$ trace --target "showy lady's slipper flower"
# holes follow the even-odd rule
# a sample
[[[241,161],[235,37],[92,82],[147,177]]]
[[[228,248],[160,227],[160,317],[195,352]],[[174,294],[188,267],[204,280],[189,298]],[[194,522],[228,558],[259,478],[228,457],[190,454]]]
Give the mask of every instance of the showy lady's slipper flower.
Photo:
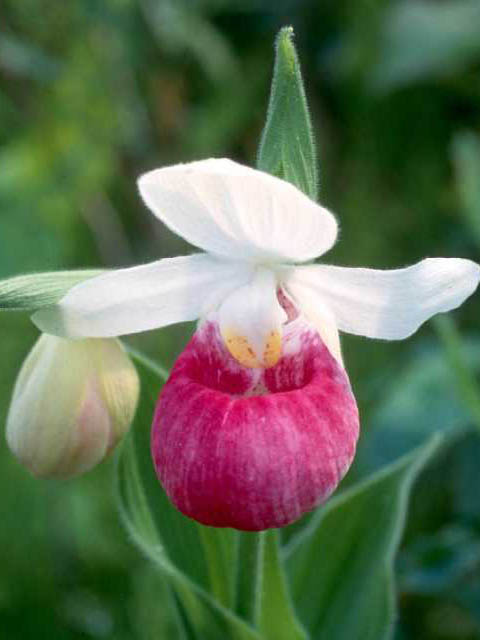
[[[154,170],[139,179],[139,190],[149,209],[172,230],[207,253],[161,260],[150,264],[111,272],[73,287],[58,305],[33,316],[41,330],[66,337],[106,337],[142,331],[197,318],[204,320],[176,364],[160,396],[153,425],[152,450],[157,473],[167,493],[182,512],[206,524],[256,530],[287,525],[324,500],[335,489],[353,459],[358,432],[358,413],[341,357],[338,330],[374,338],[404,339],[434,314],[456,308],[477,288],[480,266],[465,259],[428,259],[408,268],[388,271],[305,264],[329,250],[336,241],[337,225],[334,216],[290,184],[272,176],[220,158]]]
[[[139,393],[138,374],[118,340],[68,340],[48,335],[41,335],[24,362],[16,382],[7,420],[7,442],[20,461],[36,476],[68,478],[90,470],[110,452],[128,429],[134,415]]]

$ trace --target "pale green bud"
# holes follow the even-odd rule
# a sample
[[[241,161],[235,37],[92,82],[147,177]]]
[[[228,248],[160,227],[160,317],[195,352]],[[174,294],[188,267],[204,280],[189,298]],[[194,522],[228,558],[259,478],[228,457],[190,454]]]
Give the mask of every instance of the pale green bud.
[[[119,341],[114,339],[97,339],[69,340],[43,334],[25,359],[16,382],[7,420],[7,441],[10,448],[24,466],[37,476],[50,477],[70,477],[90,470],[108,454],[127,431],[133,419],[139,395],[139,380],[136,370]]]

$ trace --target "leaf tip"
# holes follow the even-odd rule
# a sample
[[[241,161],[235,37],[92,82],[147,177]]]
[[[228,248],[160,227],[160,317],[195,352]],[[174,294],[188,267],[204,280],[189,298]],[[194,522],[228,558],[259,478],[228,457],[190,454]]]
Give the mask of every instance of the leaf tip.
[[[275,43],[277,61],[281,57],[293,71],[296,64],[296,53],[293,41],[294,35],[294,31],[293,27],[289,25],[281,28],[277,35]]]

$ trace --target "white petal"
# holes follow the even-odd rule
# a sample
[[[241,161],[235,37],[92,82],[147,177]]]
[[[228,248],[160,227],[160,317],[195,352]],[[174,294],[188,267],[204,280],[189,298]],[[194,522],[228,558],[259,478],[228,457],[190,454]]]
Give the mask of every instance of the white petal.
[[[333,356],[343,366],[343,362],[339,334],[333,315],[316,293],[312,295],[311,289],[300,282],[296,282],[294,278],[290,278],[288,284],[288,289],[287,293],[291,296],[296,307],[315,328],[318,332],[323,342]]]
[[[278,301],[276,293],[277,284],[275,275],[272,271],[265,269],[259,269],[250,283],[236,290],[228,296],[221,306],[219,312],[219,321],[221,333],[227,347],[232,355],[242,364],[249,367],[273,366],[281,356],[282,334],[282,324],[286,319],[286,315]]]
[[[197,318],[217,306],[231,290],[243,285],[251,278],[251,271],[242,264],[216,259],[205,254],[165,259],[141,266],[113,271],[82,283],[72,288],[57,305],[38,312],[33,317],[33,321],[42,331],[56,335],[73,338],[84,337],[108,337],[143,331]]]
[[[350,268],[322,265],[299,267],[291,271],[289,278],[289,287],[299,285],[307,289],[313,300],[321,300],[331,311],[339,330],[368,337],[393,340],[406,338],[417,330],[422,323],[437,313],[448,311],[457,307],[476,290],[480,277],[480,266],[470,260],[453,258],[429,258],[407,268],[388,271],[358,268]]]
[[[309,260],[327,251],[334,244],[337,233],[337,224],[332,214],[311,200],[291,184],[267,174],[224,159],[212,159],[169,167],[152,171],[140,177],[138,184],[141,195],[151,211],[172,230],[192,244],[217,255],[238,259],[298,262]]]

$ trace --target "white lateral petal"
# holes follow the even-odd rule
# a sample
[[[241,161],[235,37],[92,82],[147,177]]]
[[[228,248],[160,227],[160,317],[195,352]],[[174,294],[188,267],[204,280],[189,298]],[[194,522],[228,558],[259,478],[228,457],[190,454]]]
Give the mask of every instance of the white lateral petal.
[[[321,298],[307,286],[290,278],[288,282],[288,293],[292,298],[295,305],[318,332],[323,342],[335,359],[344,367],[339,334],[335,321],[331,312],[326,306]]]
[[[281,356],[282,336],[282,324],[286,319],[286,315],[278,301],[276,293],[277,286],[275,273],[267,269],[259,269],[250,283],[232,292],[221,305],[219,312],[219,321],[221,333],[227,347],[232,355],[242,364],[249,367],[266,367],[273,366]]]
[[[170,258],[131,268],[117,270],[86,281],[72,288],[57,305],[35,313],[32,320],[44,332],[69,338],[90,337],[109,337],[149,330],[179,322],[193,320],[213,309],[234,289],[245,284],[251,277],[251,272],[245,265],[214,258],[206,254]]]
[[[211,159],[187,164],[181,164],[152,171],[140,177],[138,184],[142,198],[155,215],[172,230],[192,244],[217,255],[238,259],[298,262],[310,260],[331,248],[335,241],[337,233],[337,224],[332,214],[311,200],[291,184],[265,173],[236,163],[226,159]]]
[[[476,290],[480,277],[480,266],[470,260],[453,258],[429,258],[407,268],[386,271],[358,268],[347,268],[324,265],[315,265],[295,268],[290,275],[290,281],[308,289],[313,300],[316,296],[324,302],[332,312],[339,330],[368,337],[393,340],[406,338],[416,331],[422,323],[437,313],[448,311],[457,307]]]

